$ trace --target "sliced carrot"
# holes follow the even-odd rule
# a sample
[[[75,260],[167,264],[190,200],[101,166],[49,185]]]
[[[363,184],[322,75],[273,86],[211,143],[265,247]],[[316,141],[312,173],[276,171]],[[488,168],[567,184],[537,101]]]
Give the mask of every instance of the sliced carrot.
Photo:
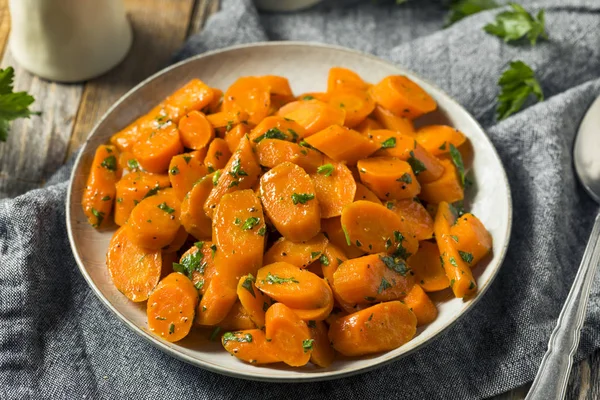
[[[364,119],[361,123],[357,125],[354,129],[364,135],[368,135],[368,134],[371,130],[384,129],[383,125],[382,125],[376,120],[369,117],[369,118]]]
[[[249,114],[244,111],[222,111],[212,114],[206,115],[206,118],[215,129],[222,128],[232,127],[238,124],[248,124],[249,118]]]
[[[369,86],[358,74],[346,68],[340,67],[334,67],[329,70],[327,85],[327,92],[331,93],[337,90],[344,89],[367,90]]]
[[[341,249],[348,258],[354,258],[362,256],[365,252],[355,246],[355,243],[348,243],[346,237],[344,230],[343,230],[340,217],[333,217],[335,218],[323,219],[321,221],[321,228],[328,238],[330,242]]]
[[[257,365],[275,363],[280,361],[273,353],[272,345],[266,339],[265,333],[259,329],[250,329],[233,332],[228,332],[223,335],[221,339],[222,345],[230,354],[243,361]]]
[[[168,169],[171,158],[183,151],[183,146],[180,140],[178,129],[174,126],[163,129],[154,130],[134,145],[133,150],[133,154],[141,166],[147,171],[155,173],[163,173]]]
[[[280,116],[269,116],[264,119],[255,127],[254,127],[249,135],[249,138],[253,144],[257,144],[266,139],[276,139],[285,140],[293,142],[298,142],[305,136],[305,132],[304,128],[294,121]]]
[[[84,191],[82,198],[82,206],[89,223],[95,227],[100,227],[107,218],[111,212],[116,193],[116,183],[118,182],[122,172],[117,159],[118,155],[114,146],[101,145],[97,148]]]
[[[170,186],[170,181],[168,175],[154,174],[143,172],[133,172],[124,176],[116,185],[116,198],[114,219],[116,224],[120,226],[124,225],[134,207],[148,195],[151,195],[159,190]]]
[[[392,350],[401,346],[413,338],[416,332],[417,319],[407,306],[398,301],[392,301],[385,303],[381,303],[344,317],[339,318],[332,323],[329,330],[328,336],[335,350],[346,356],[358,356]]]
[[[328,336],[328,326],[322,321],[309,321],[307,324],[310,332],[311,338],[314,342],[313,343],[310,361],[314,364],[320,367],[325,368],[331,365],[335,357],[335,353],[330,343]]]
[[[455,245],[462,259],[471,267],[473,267],[492,250],[492,237],[480,220],[471,213],[466,213],[457,219],[456,223],[450,228],[450,235],[456,241]]]
[[[279,232],[286,238],[292,241],[297,242],[308,240],[315,236],[320,231],[320,213],[314,185],[307,173],[295,164],[285,162],[275,167],[263,175],[260,180],[260,195],[267,215]]]
[[[162,267],[161,250],[149,250],[141,247],[129,240],[124,228],[120,228],[115,233],[110,242],[106,258],[107,267],[112,281],[116,288],[130,300],[136,302],[141,302],[147,300],[150,293],[158,283],[161,275]]]
[[[181,271],[178,272],[186,273],[196,288],[203,295],[206,291],[211,279],[215,272],[214,259],[211,241],[200,241],[195,243],[183,254],[178,262],[179,265],[173,267]]]
[[[208,171],[206,166],[202,164],[198,157],[193,157],[191,153],[184,153],[186,154],[177,155],[172,158],[169,167],[168,172],[171,185],[175,193],[179,200],[183,200],[187,194],[200,179],[207,175]]]
[[[435,305],[420,285],[414,285],[413,287],[404,299],[404,302],[416,316],[417,320],[417,326],[422,326],[433,322],[437,317],[438,311]]]
[[[309,173],[314,173],[323,163],[324,157],[319,151],[290,142],[282,140],[272,139],[264,139],[259,142],[256,147],[256,152],[260,165],[270,168],[273,168],[278,165],[285,162],[290,162],[299,166]]]
[[[214,181],[217,181],[215,185],[204,205],[205,213],[210,217],[214,215],[214,210],[221,199],[225,194],[239,190],[251,188],[258,180],[259,176],[262,172],[255,155],[252,147],[248,139],[245,137],[241,140],[238,148],[229,159],[226,166]]]
[[[463,200],[464,196],[464,192],[458,172],[452,161],[445,159],[439,159],[444,169],[444,174],[438,179],[431,182],[421,184],[421,192],[418,196],[424,201],[437,204],[443,201],[450,203],[452,203]]]
[[[371,254],[386,252],[394,253],[399,256],[405,259],[411,254],[414,254],[418,248],[418,242],[414,236],[401,231],[403,225],[400,217],[395,213],[382,205],[367,201],[357,201],[344,208],[341,218],[341,223],[346,235],[348,243],[353,243],[360,249]]]
[[[444,125],[428,125],[420,128],[417,132],[416,139],[419,144],[434,156],[448,153],[450,149],[450,144],[458,148],[461,145],[466,141],[465,135],[457,129]]]
[[[347,88],[344,89],[338,89],[330,93],[328,102],[333,106],[343,109],[345,112],[345,118],[344,125],[351,128],[355,127],[363,121],[373,110],[376,104],[366,90]]]
[[[224,139],[228,146],[231,153],[233,153],[237,148],[242,138],[250,132],[249,126],[245,124],[237,124],[230,129],[226,130]]]
[[[307,138],[306,142],[332,159],[339,162],[346,162],[352,166],[359,160],[367,157],[374,153],[379,149],[379,145],[371,141],[359,133],[351,129],[338,125],[332,125],[327,128]]]
[[[393,200],[385,203],[386,207],[399,215],[403,223],[403,230],[415,236],[418,241],[429,239],[433,237],[433,219],[418,199],[406,199],[404,200]]]
[[[290,119],[297,123],[305,129],[304,137],[308,137],[332,125],[343,125],[345,118],[345,110],[330,105],[319,100],[304,100],[291,102],[280,108],[276,115]]]
[[[159,104],[147,113],[148,114],[143,115],[115,134],[110,139],[110,143],[120,150],[122,152],[131,152],[135,143],[137,143],[142,135],[147,134],[156,129],[161,125],[166,124],[172,124],[170,121],[166,122],[168,119],[161,104]]]
[[[407,260],[415,275],[415,280],[426,292],[432,292],[442,290],[449,287],[449,281],[445,273],[441,263],[441,259],[439,250],[436,244],[426,241],[419,243],[419,250]]]
[[[264,81],[257,77],[241,77],[228,88],[224,95],[223,106],[223,111],[242,111],[247,112],[249,116],[248,121],[255,125],[257,124],[268,115],[270,104],[270,87]]]
[[[309,330],[305,322],[296,316],[296,314],[282,303],[276,303],[269,308],[266,313],[266,339],[270,342],[273,354],[276,358],[291,366],[302,366],[308,363],[313,345]]]
[[[192,149],[201,149],[207,147],[212,139],[215,137],[214,129],[203,112],[196,111],[192,111],[182,117],[178,125],[181,141],[184,147]]]
[[[221,109],[223,98],[223,93],[220,89],[216,88],[211,88],[213,92],[213,97],[210,103],[202,109],[202,112],[206,114],[212,114],[217,113],[221,111]]]
[[[184,275],[177,273],[172,273],[160,281],[158,285],[148,298],[147,309],[148,327],[150,331],[165,340],[171,342],[175,342],[184,338],[189,332],[192,326],[196,306],[198,303],[198,293],[191,281]]]
[[[416,133],[413,121],[405,117],[395,115],[395,114],[377,104],[373,112],[373,117],[382,125],[381,129],[385,129],[397,132],[397,133],[411,137],[415,137]]]
[[[172,123],[177,124],[182,116],[193,110],[200,110],[212,103],[214,95],[214,91],[199,79],[192,79],[188,83],[166,98],[162,104],[166,113],[167,119],[168,120],[172,121]]]
[[[208,168],[210,172],[222,169],[226,166],[232,154],[226,141],[220,138],[216,138],[210,143],[206,157],[204,163]]]
[[[377,196],[377,195],[364,185],[360,183],[356,182],[356,191],[354,199],[354,201],[363,200],[370,201],[378,204],[382,204],[380,199]]]
[[[328,305],[330,298],[330,289],[326,282],[314,274],[306,270],[285,262],[278,262],[264,266],[259,269],[256,276],[256,287],[273,299],[284,304],[291,308],[303,310],[318,309]]]
[[[155,195],[146,198],[139,203],[132,211],[125,226],[130,240],[139,245],[151,249],[159,249],[169,245],[174,239],[181,225],[179,221],[181,203],[176,196],[172,189],[162,189]]]
[[[377,103],[399,116],[414,119],[424,114],[434,111],[437,107],[435,100],[423,89],[417,84],[407,77],[400,75],[396,75],[387,77],[375,85],[371,87],[371,94]]]
[[[346,302],[352,304],[366,304],[376,302],[402,299],[410,290],[414,284],[414,277],[407,263],[400,258],[395,258],[384,253],[379,253],[345,261],[335,270],[333,283],[337,294]]]
[[[186,231],[197,239],[207,239],[211,237],[212,233],[212,221],[205,213],[203,207],[214,186],[213,179],[218,171],[200,179],[187,194],[182,201],[180,221]]]
[[[450,286],[455,296],[459,298],[463,298],[477,292],[477,285],[469,267],[462,259],[455,247],[456,243],[449,233],[451,224],[453,225],[455,217],[448,203],[442,201],[439,205],[434,226],[436,239],[441,254],[442,266],[450,282]]]
[[[386,200],[412,198],[418,195],[420,191],[420,185],[410,165],[406,162],[394,157],[375,157],[361,160],[357,164],[360,173],[361,181],[381,199]]]
[[[182,225],[177,232],[172,242],[167,246],[162,249],[164,253],[174,253],[180,250],[187,241],[189,235],[186,231]]]
[[[343,207],[353,202],[356,191],[356,183],[350,171],[345,164],[328,159],[324,159],[324,164],[318,168],[316,172],[309,174],[315,187],[316,197],[319,203],[321,218],[329,218],[341,215]]]
[[[249,314],[239,301],[232,306],[230,311],[227,315],[218,325],[221,331],[236,331],[243,330],[254,329],[257,327],[251,319]]]
[[[306,241],[298,242],[293,242],[282,237],[274,243],[264,256],[264,264],[270,264],[277,262],[286,262],[300,268],[306,268],[313,263],[318,260],[325,250],[328,241],[323,234],[319,234],[314,237]]]
[[[269,75],[258,77],[267,85],[269,93],[272,95],[290,96],[293,97],[293,94],[287,78],[281,76]]]
[[[251,273],[240,278],[237,288],[237,293],[240,303],[246,311],[251,321],[260,329],[264,328],[265,324],[265,313],[266,311],[272,303],[271,299],[260,291],[255,285],[255,278]]]

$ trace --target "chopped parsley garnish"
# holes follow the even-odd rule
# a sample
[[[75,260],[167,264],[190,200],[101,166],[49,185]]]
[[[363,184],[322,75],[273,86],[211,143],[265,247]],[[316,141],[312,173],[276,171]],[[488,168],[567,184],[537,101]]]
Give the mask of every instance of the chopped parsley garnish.
[[[244,280],[243,284],[242,282],[242,287],[248,291],[254,298],[256,298],[255,291],[254,293],[253,287],[253,283],[255,280],[254,276],[251,274],[249,274]]]
[[[381,148],[383,149],[390,148],[394,148],[396,145],[396,138],[394,137],[390,137],[381,143]]]
[[[91,208],[91,213],[95,216],[97,220],[96,224],[91,225],[94,227],[99,227],[102,223],[104,219],[105,215],[105,213],[97,210],[95,208]]]
[[[288,136],[279,129],[280,128],[274,127],[268,130],[263,134],[254,139],[254,142],[257,143],[261,142],[264,139],[273,139],[286,140]]]
[[[452,144],[450,144],[450,155],[452,160],[458,171],[462,186],[463,185],[464,187],[465,179],[465,170],[463,161],[462,156],[458,149]]]
[[[304,350],[304,353],[306,353],[313,350],[314,339],[307,339],[303,340],[302,346]]]
[[[204,280],[202,279],[198,281],[194,284],[194,285],[197,290],[201,290],[204,286]]]
[[[446,143],[448,142],[444,141],[444,143],[440,146],[437,148],[441,150],[446,150]]]
[[[387,268],[403,276],[405,276],[409,272],[409,268],[403,259],[399,258],[395,258],[391,256],[379,256],[380,260],[385,264]]]
[[[502,12],[495,17],[495,23],[487,24],[484,28],[485,32],[496,36],[505,40],[505,42],[516,41],[526,36],[532,45],[535,45],[539,37],[545,39],[549,39],[545,30],[545,10],[540,10],[535,18],[526,10],[521,5],[514,3],[508,3],[512,10]]]
[[[309,201],[314,199],[316,195],[312,194],[306,194],[308,193],[303,194],[293,193],[291,196],[292,201],[294,205],[301,204],[305,204]]]
[[[101,166],[111,171],[116,171],[117,169],[117,160],[115,156],[111,155],[107,157],[102,161]]]
[[[315,99],[315,97],[311,95],[306,95],[302,97],[302,100],[311,100]]]
[[[234,221],[234,224],[237,225],[241,224],[241,221],[237,216]]]
[[[175,326],[174,323],[171,323],[169,326],[169,334],[173,334],[175,330]]]
[[[226,127],[226,132],[232,131],[231,130],[233,127],[233,121],[228,121]]]
[[[150,197],[157,194],[161,187],[157,186],[151,189],[144,195],[143,199]]]
[[[192,157],[188,155],[183,155],[182,157],[186,163],[187,164],[189,164],[190,160],[191,162]]]
[[[257,233],[261,236],[265,236],[266,232],[266,227],[264,226],[260,228]]]
[[[318,257],[321,253],[322,252],[318,252],[318,251],[316,252],[312,252],[310,253],[311,259],[314,259]]]
[[[34,101],[34,97],[25,92],[14,92],[13,87],[14,71],[13,67],[8,67],[4,69],[0,69],[0,142],[4,142],[8,139],[9,121],[19,118],[27,118],[32,115],[40,115],[40,113],[30,111],[29,107]],[[106,148],[108,152],[111,148]]]
[[[239,181],[237,180],[235,180],[231,182],[228,186],[228,188],[231,188],[239,185]]]
[[[322,254],[319,259],[319,260],[323,266],[329,266],[330,264],[329,258],[324,254]]]
[[[471,290],[475,288],[475,283],[472,281],[471,281],[468,289]]]
[[[394,206],[394,203],[390,201],[386,202],[386,207],[391,210],[393,210]]]
[[[392,287],[392,285],[384,278],[382,278],[380,286],[378,289],[378,294],[380,294],[385,290]]]
[[[344,225],[342,225],[342,229],[344,233],[346,241],[348,246],[350,246],[352,245],[350,237],[348,232]]]
[[[449,236],[456,242],[457,242],[458,244],[459,240],[458,236],[454,235]]]
[[[292,139],[294,142],[297,141],[297,140],[299,136],[293,129],[289,128],[288,127],[288,132],[292,137]]]
[[[212,257],[214,258],[217,251],[217,247],[216,244],[212,244],[210,247],[210,248],[212,252]]]
[[[274,275],[269,272],[267,275],[266,279],[266,283],[273,284],[294,283],[300,283],[293,277],[287,278],[283,278],[276,275]]]
[[[186,255],[181,259],[180,263],[173,263],[173,271],[181,273],[185,275],[192,281],[193,273],[195,270],[201,274],[204,274],[207,263],[203,261],[203,254],[199,249],[198,251],[192,252]]]
[[[307,147],[306,148],[317,150],[314,147],[304,140],[303,140],[298,143],[298,144],[303,147]]]
[[[455,267],[458,267],[458,265],[455,258],[451,256],[450,255],[449,260],[450,264]]]
[[[317,173],[318,173],[327,177],[331,176],[334,170],[334,166],[333,165],[329,163],[330,164],[325,164],[317,168]]]
[[[232,166],[231,171],[228,172],[228,174],[235,178],[238,178],[242,176],[248,176],[248,174],[241,168],[240,159],[238,158],[233,162]]]
[[[164,202],[157,206],[157,207],[162,210],[168,213],[169,214],[171,214],[175,212],[175,209],[172,208],[167,205],[166,202]]]
[[[472,263],[474,258],[472,253],[466,252],[464,252],[459,250],[458,252],[460,256],[466,263],[470,264]]]
[[[244,223],[242,226],[242,230],[247,231],[252,229],[257,225],[260,223],[260,218],[254,217],[249,217]]]
[[[139,169],[139,165],[138,161],[134,159],[129,159],[127,163],[128,167],[129,170],[134,171],[138,170]]]
[[[362,245],[362,244],[357,238],[356,242],[356,246],[358,247],[361,247]]]
[[[172,167],[169,172],[171,175],[175,175],[179,174],[180,171],[179,170],[178,165],[177,167],[176,165]]]
[[[242,332],[228,332],[223,335],[223,336],[222,340],[224,344],[230,341],[233,341],[243,343],[248,343],[252,342],[253,338],[251,334],[247,333],[246,334],[242,334]],[[242,336],[237,336],[240,335]]]
[[[427,169],[423,162],[416,158],[414,152],[410,151],[409,155],[411,156],[407,159],[407,161],[413,170],[413,174],[418,175],[422,172],[427,170]]]
[[[452,2],[450,6],[450,12],[447,18],[446,26],[451,25],[460,20],[471,15],[487,10],[499,7],[499,4],[494,0],[457,0],[459,1]]]
[[[412,178],[410,174],[408,173],[404,173],[400,178],[396,179],[396,181],[401,182],[403,182],[407,184],[411,184],[412,182]]]
[[[213,187],[214,186],[216,186],[221,175],[221,170],[219,170],[215,172],[212,178]]]
[[[111,197],[109,196],[105,196],[101,198],[101,201],[107,201],[111,200]]]

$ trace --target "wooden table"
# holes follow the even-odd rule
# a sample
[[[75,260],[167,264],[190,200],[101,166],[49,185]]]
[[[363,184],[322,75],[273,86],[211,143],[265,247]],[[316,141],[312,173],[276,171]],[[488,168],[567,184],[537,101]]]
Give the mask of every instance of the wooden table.
[[[26,90],[35,97],[34,110],[43,110],[41,117],[15,121],[12,125],[8,141],[0,144],[0,198],[13,197],[40,186],[63,164],[85,139],[100,116],[123,94],[146,77],[168,65],[170,58],[188,36],[200,30],[209,15],[218,10],[218,0],[125,0],[134,33],[134,44],[127,58],[117,67],[105,75],[81,84],[62,84],[50,82],[33,76],[19,67],[6,47],[10,26],[10,20],[6,0],[0,0],[0,52],[3,56],[1,67],[12,66],[16,69],[15,90]],[[567,399],[600,399],[600,351],[573,368]],[[495,400],[524,399],[529,385],[496,397]]]

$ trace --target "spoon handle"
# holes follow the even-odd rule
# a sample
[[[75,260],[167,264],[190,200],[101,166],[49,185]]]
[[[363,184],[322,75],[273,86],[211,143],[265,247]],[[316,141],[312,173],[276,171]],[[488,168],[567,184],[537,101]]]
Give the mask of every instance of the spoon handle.
[[[541,362],[538,372],[525,400],[562,400],[565,395],[574,355],[578,347],[580,336],[580,331],[583,325],[592,282],[600,260],[600,215],[598,213],[578,271],[565,303],[558,319],[557,324],[550,337],[547,350]]]

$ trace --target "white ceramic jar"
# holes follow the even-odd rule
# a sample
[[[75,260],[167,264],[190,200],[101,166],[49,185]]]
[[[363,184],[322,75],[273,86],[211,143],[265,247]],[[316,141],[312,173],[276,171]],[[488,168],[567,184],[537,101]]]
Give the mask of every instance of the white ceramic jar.
[[[18,63],[27,70],[43,78],[56,81],[69,82],[83,81],[102,74],[121,62],[129,51],[132,41],[132,31],[126,16],[123,0],[10,0],[9,5],[11,16],[10,50]]]

